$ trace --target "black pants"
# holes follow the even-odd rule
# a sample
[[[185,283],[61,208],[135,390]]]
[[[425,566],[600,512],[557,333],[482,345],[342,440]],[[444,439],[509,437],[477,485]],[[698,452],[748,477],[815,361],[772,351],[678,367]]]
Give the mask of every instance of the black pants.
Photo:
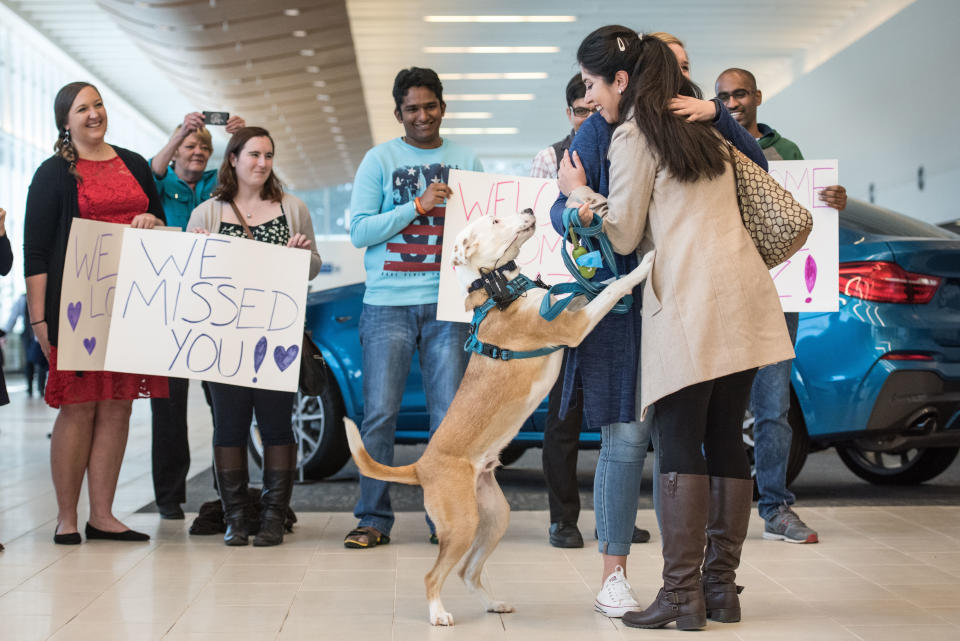
[[[578,386],[565,418],[559,418],[564,375],[568,351],[564,350],[563,364],[558,378],[549,395],[548,410],[543,439],[542,464],[547,487],[551,522],[577,522],[580,509],[579,487],[577,477],[577,462],[583,411],[582,389]]]
[[[676,473],[747,479],[751,478],[749,462],[742,441],[742,425],[754,376],[757,372],[755,368],[686,387],[655,402],[655,427],[659,435],[659,470],[661,474]]]
[[[251,388],[211,382],[209,386],[213,403],[214,419],[214,447],[246,447],[253,417],[255,413],[263,446],[289,445],[295,443],[292,427],[292,415],[295,393]]]
[[[169,399],[151,399],[152,423],[152,469],[156,503],[161,506],[171,506],[186,502],[185,488],[190,465],[190,452],[188,439],[187,408],[189,385],[189,379],[169,378]]]

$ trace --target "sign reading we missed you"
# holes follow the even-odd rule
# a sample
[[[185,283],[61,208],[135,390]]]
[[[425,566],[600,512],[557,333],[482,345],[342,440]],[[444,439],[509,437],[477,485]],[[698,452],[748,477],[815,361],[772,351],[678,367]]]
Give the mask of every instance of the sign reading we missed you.
[[[450,170],[449,185],[454,194],[446,202],[437,320],[469,322],[473,314],[464,310],[464,297],[452,265],[453,246],[457,235],[470,221],[481,216],[511,216],[529,207],[536,214],[537,224],[535,235],[524,244],[516,261],[523,273],[532,279],[539,274],[547,284],[554,284],[573,280],[562,259],[562,239],[553,228],[550,219],[550,210],[558,195],[559,190],[555,179],[508,176],[460,170]]]
[[[303,335],[310,252],[233,237],[128,229],[124,230],[105,365],[106,370],[197,379],[282,391],[298,390],[300,353]]]
[[[826,312],[837,311],[839,307],[839,245],[838,212],[824,203],[819,198],[820,192],[826,187],[838,184],[838,160],[801,160],[797,161],[769,161],[769,173],[805,207],[811,212],[813,219],[813,228],[804,247],[788,260],[770,271],[778,291],[783,309],[788,312]]]

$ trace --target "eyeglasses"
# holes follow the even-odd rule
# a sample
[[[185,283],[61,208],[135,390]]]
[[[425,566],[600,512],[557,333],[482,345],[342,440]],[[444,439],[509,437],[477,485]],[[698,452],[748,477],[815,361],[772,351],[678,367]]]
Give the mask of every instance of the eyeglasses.
[[[738,101],[743,99],[750,95],[754,94],[756,90],[750,90],[738,89],[730,93],[726,92],[718,93],[716,97],[722,102],[727,102],[732,97]]]
[[[572,110],[574,115],[578,117],[586,117],[590,115],[596,111],[592,108],[582,107],[573,107]]]

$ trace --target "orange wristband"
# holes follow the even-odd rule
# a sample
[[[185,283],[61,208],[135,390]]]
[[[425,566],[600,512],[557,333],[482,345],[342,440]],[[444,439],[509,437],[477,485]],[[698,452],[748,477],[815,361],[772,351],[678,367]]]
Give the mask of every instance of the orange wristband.
[[[427,213],[425,209],[423,207],[418,196],[414,200],[415,206],[417,213],[421,215],[425,215]]]

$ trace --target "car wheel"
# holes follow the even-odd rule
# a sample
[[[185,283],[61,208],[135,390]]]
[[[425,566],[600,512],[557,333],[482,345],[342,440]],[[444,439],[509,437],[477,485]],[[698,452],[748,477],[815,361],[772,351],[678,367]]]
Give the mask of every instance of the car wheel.
[[[960,449],[956,447],[940,448],[916,448],[897,453],[871,450],[866,448],[867,443],[853,442],[835,446],[843,463],[857,476],[874,484],[887,485],[916,485],[932,479],[947,469],[956,458]]]
[[[501,466],[508,466],[514,463],[525,453],[529,446],[526,446],[511,444],[501,451],[500,458]]]
[[[795,396],[791,393],[791,403],[787,418],[792,431],[791,445],[786,470],[786,485],[790,485],[799,474],[802,469],[809,451],[810,443],[802,413]],[[752,478],[756,479],[756,474],[754,444],[754,417],[748,410],[743,422],[743,439],[750,464]],[[759,497],[755,485],[755,499]]]
[[[328,386],[321,396],[309,396],[298,391],[294,400],[293,417],[293,429],[295,438],[298,444],[298,473],[302,469],[303,479],[319,480],[328,477],[338,472],[350,458],[350,454],[343,426],[344,409],[338,390],[334,387]],[[262,467],[262,443],[255,418],[250,427],[249,451],[257,466]],[[331,374],[328,380],[334,381]]]

